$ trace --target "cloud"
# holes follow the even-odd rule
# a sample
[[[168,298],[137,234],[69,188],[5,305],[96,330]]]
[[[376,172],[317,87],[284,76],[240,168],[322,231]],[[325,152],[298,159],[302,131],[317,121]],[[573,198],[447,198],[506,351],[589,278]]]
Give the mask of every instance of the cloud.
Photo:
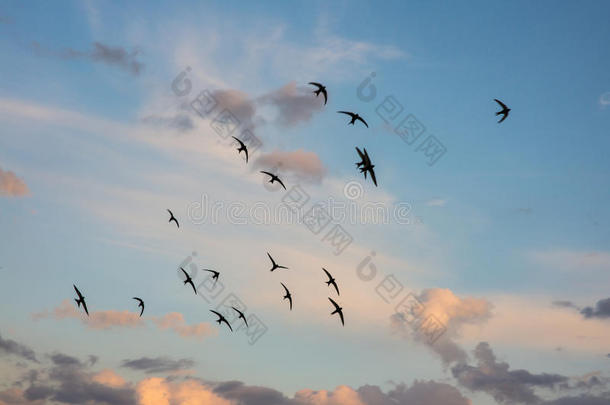
[[[451,370],[453,375],[461,385],[472,391],[481,391],[491,395],[498,403],[515,403],[532,404],[540,402],[540,397],[535,393],[534,388],[553,388],[557,385],[568,381],[567,377],[556,374],[533,374],[526,370],[509,370],[509,364],[497,361],[495,355],[487,342],[479,342],[473,353],[477,362],[476,366],[461,363],[454,366]]]
[[[277,123],[284,127],[292,127],[300,123],[310,121],[314,114],[321,111],[324,107],[323,96],[315,97],[310,89],[303,87],[298,87],[294,81],[287,84],[279,89],[264,95],[257,99],[257,103],[263,105],[272,105],[278,109]]]
[[[202,323],[191,325],[187,325],[182,314],[175,312],[166,314],[165,316],[153,320],[160,329],[171,329],[179,335],[183,337],[201,339],[215,334],[217,330],[208,323]]]
[[[11,171],[4,171],[0,166],[0,196],[5,195],[5,196],[14,197],[24,196],[29,194],[29,190],[26,184],[20,179]]]
[[[202,323],[191,325],[187,324],[182,314],[176,312],[172,312],[160,317],[140,317],[138,312],[108,310],[104,311],[90,311],[90,316],[88,317],[82,313],[67,299],[51,311],[45,311],[32,314],[32,319],[36,320],[45,319],[53,319],[57,320],[68,319],[79,319],[89,328],[99,330],[104,330],[116,328],[126,328],[142,327],[146,326],[148,320],[152,321],[160,330],[172,330],[181,337],[201,339],[214,334],[217,330],[208,323]]]
[[[413,324],[430,319],[440,322],[446,329],[442,336],[427,346],[439,355],[445,366],[455,362],[462,362],[466,360],[467,356],[466,352],[454,341],[460,334],[462,327],[467,324],[478,324],[486,322],[491,316],[492,304],[484,299],[467,297],[461,298],[455,295],[450,289],[425,289],[416,299],[419,304],[417,308],[417,320],[412,321],[413,314],[409,313],[408,309],[391,315],[391,325],[394,331],[404,336],[423,342],[428,342],[427,329],[423,327],[415,328]]]
[[[137,313],[126,311],[117,311],[113,310],[99,311],[90,311],[90,316],[85,316],[66,298],[63,302],[50,313],[47,311],[33,314],[32,317],[35,320],[50,318],[59,320],[69,318],[79,319],[90,328],[99,330],[106,329],[111,329],[117,327],[136,327],[145,325]]]
[[[36,355],[32,349],[27,346],[17,342],[11,339],[3,339],[0,334],[0,354],[3,353],[20,357],[32,361],[37,362]]]
[[[582,308],[570,301],[561,300],[559,301],[554,301],[551,305],[562,308],[570,308],[574,309],[578,311],[587,319],[596,318],[601,319],[610,318],[610,298],[606,298],[598,301],[594,307],[589,306]]]
[[[153,358],[143,357],[142,358],[130,360],[129,359],[123,360],[122,367],[123,367],[146,372],[147,374],[169,372],[187,369],[192,367],[196,364],[193,360],[184,358],[177,360],[173,360],[166,357],[157,357]]]
[[[82,51],[69,48],[59,52],[46,49],[42,45],[34,41],[32,45],[35,52],[41,55],[46,55],[57,56],[64,59],[86,59],[95,62],[100,62],[109,65],[116,66],[134,75],[139,75],[144,68],[143,64],[137,60],[138,50],[128,51],[121,47],[115,47],[98,42],[94,42],[91,51]]]
[[[581,314],[583,314],[587,318],[610,318],[610,297],[605,299],[599,300],[596,304],[594,308],[592,307],[586,307],[581,310]]]
[[[278,172],[287,172],[294,175],[300,180],[320,182],[326,172],[326,168],[323,165],[320,159],[316,153],[303,150],[297,150],[295,151],[275,151],[268,153],[261,154],[254,163],[255,167],[268,170],[275,167]]]
[[[585,395],[569,397],[565,397],[550,401],[543,402],[543,405],[610,405],[610,395],[607,393],[600,396]]]

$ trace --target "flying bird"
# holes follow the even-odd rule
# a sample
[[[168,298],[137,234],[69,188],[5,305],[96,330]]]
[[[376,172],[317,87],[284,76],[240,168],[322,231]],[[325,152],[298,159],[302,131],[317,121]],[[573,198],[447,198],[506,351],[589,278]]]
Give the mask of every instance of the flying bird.
[[[340,295],[338,287],[336,283],[336,281],[328,271],[324,268],[321,269],[326,273],[326,274],[329,280],[327,281],[326,282],[326,283],[328,286],[333,285],[338,295]]]
[[[267,252],[267,254],[272,263],[272,267],[270,271],[272,272],[277,269],[288,269],[286,266],[278,265],[274,260],[271,255]]]
[[[141,309],[140,316],[141,317],[144,311],[144,303],[142,299],[137,297],[133,297],[133,299],[138,301],[139,302],[138,307],[142,308]]]
[[[356,163],[356,166],[359,167],[360,172],[364,174],[365,180],[367,177],[367,171],[371,176],[371,177],[376,187],[377,185],[376,177],[374,170],[375,165],[372,164],[366,148],[363,148],[364,151],[361,151],[357,146],[356,148],[357,152],[362,160]]]
[[[286,294],[283,298],[284,299],[288,299],[290,303],[290,310],[292,310],[292,304],[293,306],[292,297],[289,291],[286,286],[282,283],[281,284],[285,290]]]
[[[168,222],[170,222],[174,221],[178,228],[180,227],[178,222],[171,210],[167,209],[171,217],[170,218]]]
[[[368,129],[368,125],[364,119],[356,113],[345,111],[336,111],[339,113],[345,114],[350,116],[351,117],[351,121],[347,124],[350,125],[355,125],[356,120],[360,120]]]
[[[181,267],[180,268],[183,272],[185,274],[186,278],[184,282],[185,286],[188,282],[191,285],[196,295],[197,293],[197,292],[192,279],[186,271]]]
[[[507,107],[504,103],[497,99],[494,99],[502,108],[503,109],[495,113],[496,116],[500,115],[504,115],[503,116],[498,122],[499,123],[503,122],[508,116],[511,109]]]
[[[233,136],[232,138],[236,140],[239,144],[240,145],[238,149],[237,148],[238,153],[244,152],[246,157],[246,162],[248,162],[248,150],[245,144],[239,139]]]
[[[239,318],[243,319],[244,322],[247,328],[248,328],[248,324],[246,319],[244,313],[238,309],[232,306],[232,307],[239,315],[238,319]]]
[[[76,292],[78,296],[78,299],[75,299],[75,303],[76,302],[78,307],[82,306],[81,305],[82,303],[83,308],[87,315],[88,317],[89,315],[88,310],[86,305],[85,298],[78,289],[75,285],[73,285],[74,289]]]
[[[344,318],[342,310],[343,310],[333,299],[329,297],[330,302],[334,305],[335,309],[331,314],[332,315],[336,313],[338,313],[340,317],[342,325],[344,326]]]
[[[223,322],[228,326],[231,331],[233,331],[233,330],[231,326],[224,316],[218,312],[213,310],[211,310],[209,311],[217,315],[220,318],[216,321],[219,325]]]
[[[327,97],[328,97],[327,93],[326,88],[325,86],[319,83],[315,82],[310,82],[307,84],[313,85],[317,87],[317,90],[314,90],[313,93],[317,96],[319,96],[320,93],[322,93],[324,97],[324,102],[325,106],[327,102]]]
[[[209,269],[201,269],[204,271],[211,272],[212,274],[212,279],[216,281],[214,282],[218,281],[218,280],[220,273],[217,271],[216,271]]]
[[[266,171],[262,171],[260,172],[268,175],[272,178],[268,182],[272,184],[277,181],[286,191],[286,188],[284,184],[280,179],[278,176]]]

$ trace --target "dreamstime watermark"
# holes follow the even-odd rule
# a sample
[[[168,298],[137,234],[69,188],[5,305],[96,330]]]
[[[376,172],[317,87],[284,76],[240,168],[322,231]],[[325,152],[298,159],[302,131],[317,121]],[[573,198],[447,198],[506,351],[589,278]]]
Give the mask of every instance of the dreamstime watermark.
[[[411,326],[414,332],[419,332],[420,336],[430,345],[434,344],[446,331],[446,327],[437,317],[432,314],[425,314],[425,305],[412,293],[406,291],[404,285],[392,274],[386,276],[378,283],[374,289],[376,293],[385,303],[395,305],[394,309],[395,313],[394,315],[398,315],[403,322]],[[356,273],[359,279],[367,283],[372,281],[377,277],[378,271],[377,266],[372,262],[377,253],[373,251],[356,266]]]
[[[375,109],[376,114],[383,120],[384,124],[393,127],[393,132],[401,138],[405,143],[411,147],[421,140],[416,146],[414,151],[423,153],[427,160],[429,166],[436,164],[447,151],[446,147],[442,143],[438,138],[431,134],[426,137],[422,137],[426,131],[426,127],[412,114],[408,113],[403,114],[404,106],[398,101],[394,95],[388,95]],[[366,103],[374,101],[377,97],[377,88],[372,82],[377,75],[373,72],[363,80],[357,88],[356,92],[358,99]]]
[[[262,320],[256,315],[252,313],[248,314],[246,305],[235,292],[231,292],[224,294],[226,287],[224,283],[221,279],[216,280],[212,278],[211,273],[205,271],[206,277],[198,282],[199,268],[193,258],[197,256],[197,252],[192,252],[192,254],[184,259],[177,268],[177,274],[179,279],[184,282],[186,278],[181,268],[188,272],[196,287],[197,296],[201,297],[207,304],[216,305],[215,310],[223,315],[232,326],[234,332],[245,332],[249,344],[253,345],[268,332],[268,328]],[[231,307],[234,307],[241,311],[246,317],[248,326],[239,318],[239,314]]]
[[[344,189],[344,194],[347,200],[340,200],[330,197],[317,203],[308,212],[300,212],[290,204],[296,195],[299,199],[306,193],[301,186],[294,186],[287,191],[285,197],[278,203],[263,201],[248,203],[241,201],[214,200],[206,193],[202,194],[200,200],[191,202],[187,207],[187,215],[190,221],[197,225],[226,223],[234,225],[249,225],[304,224],[317,234],[321,230],[320,221],[315,221],[316,217],[322,216],[321,220],[332,218],[336,222],[346,225],[384,225],[391,224],[408,225],[415,222],[412,216],[412,205],[407,202],[388,203],[384,202],[357,201],[363,194],[362,184],[352,181],[347,183]]]

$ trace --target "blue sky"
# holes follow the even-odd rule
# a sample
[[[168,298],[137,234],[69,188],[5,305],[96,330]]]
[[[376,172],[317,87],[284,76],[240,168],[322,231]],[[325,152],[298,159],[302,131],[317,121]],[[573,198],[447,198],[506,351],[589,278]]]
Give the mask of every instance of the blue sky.
[[[558,388],[554,391],[517,380],[513,393],[531,390],[540,401],[582,395],[603,397],[608,377],[609,312],[586,318],[579,310],[608,298],[610,261],[607,206],[610,200],[607,188],[610,109],[609,5],[604,2],[472,2],[468,4],[433,2],[242,3],[179,2],[170,6],[161,2],[32,2],[8,2],[0,6],[0,213],[1,336],[32,348],[38,353],[64,352],[83,359],[91,353],[101,358],[86,375],[108,368],[121,375],[141,398],[152,374],[120,366],[123,360],[145,357],[192,358],[192,368],[171,370],[170,376],[197,376],[207,381],[200,390],[214,390],[218,382],[235,380],[276,390],[295,402],[301,389],[324,390],[339,403],[358,403],[336,387],[378,385],[388,396],[394,381],[412,389],[402,403],[416,400],[416,380],[451,386],[454,403],[501,404],[496,387],[474,389],[457,366],[476,367],[481,358],[471,352],[483,341],[511,368],[565,376],[571,385],[593,372],[604,384],[588,391]],[[377,203],[392,213],[399,204],[409,204],[409,223],[341,223],[354,241],[340,256],[302,224],[218,221],[197,223],[188,217],[196,201],[224,204],[243,204],[250,213],[257,204],[272,210],[281,206],[282,191],[268,192],[259,172],[280,159],[288,188],[300,184],[315,202],[333,200],[362,207]],[[226,283],[270,329],[255,345],[215,324],[210,305],[183,288],[175,269],[193,251],[199,267],[219,268]],[[386,275],[393,275],[449,329],[440,344],[427,344],[419,334],[391,321],[396,303],[386,305],[374,290]],[[231,145],[212,130],[209,120],[189,110],[188,103],[204,88],[221,98],[264,143],[246,165]],[[404,143],[392,129],[406,114],[412,114],[427,128],[420,141],[433,133],[448,151],[431,167],[417,146]],[[347,322],[344,329],[330,316],[321,266],[332,270],[340,284]],[[61,303],[73,297],[72,283],[83,289],[91,309],[107,315],[88,322]],[[355,171],[356,147],[366,147],[375,165],[379,188]],[[405,109],[389,126],[375,111],[389,95]],[[379,276],[369,283],[359,279],[355,268],[374,250]],[[190,335],[157,326],[169,313],[178,313],[196,332]],[[170,90],[173,79],[188,66],[193,90],[180,98]],[[14,379],[21,373],[13,354],[0,352],[0,375]],[[357,88],[373,71],[376,96],[371,102],[358,97]],[[281,300],[280,280],[294,287],[295,310],[290,314]],[[310,93],[308,81],[324,82],[330,95],[326,107]],[[358,111],[371,126],[350,126],[336,110]],[[147,319],[140,323],[127,313],[136,311],[133,295],[145,296]],[[292,269],[284,274],[268,273],[268,251]],[[513,108],[505,122],[497,124],[495,97]],[[346,184],[356,181],[364,194],[354,202],[343,194]],[[168,207],[182,220],[180,230],[166,223]],[[181,386],[166,375],[153,374],[174,390]],[[310,394],[309,403],[332,404]],[[54,308],[65,308],[64,316],[53,316]],[[7,382],[0,405],[12,386]],[[532,399],[512,397],[519,404]]]

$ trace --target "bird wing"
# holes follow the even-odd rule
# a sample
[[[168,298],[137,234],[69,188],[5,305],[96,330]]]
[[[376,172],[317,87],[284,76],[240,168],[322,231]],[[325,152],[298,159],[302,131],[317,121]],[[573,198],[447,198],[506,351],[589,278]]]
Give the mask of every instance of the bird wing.
[[[240,146],[245,148],[245,144],[239,139],[233,136],[231,137],[236,140],[240,145]]]
[[[88,309],[84,299],[82,299],[82,302],[81,300],[83,307],[84,311],[86,312],[87,316],[89,316]]]
[[[503,116],[498,122],[499,123],[503,122],[507,117],[508,115],[508,113],[504,113]]]
[[[244,144],[244,150],[246,158],[246,162],[248,163],[249,156],[247,147]]]
[[[368,169],[368,170],[375,185],[376,187],[377,185],[377,183],[375,173],[373,168],[372,168]]]
[[[356,149],[360,157],[364,162],[366,158],[365,159],[365,154],[363,154],[363,153],[357,146]]]
[[[342,113],[350,116],[351,117],[355,116],[354,115],[354,113],[346,111],[337,111],[337,113]]]
[[[344,319],[343,312],[341,311],[339,311],[339,315],[343,326],[344,326]]]
[[[233,330],[232,328],[228,321],[224,318],[223,317],[221,321],[225,323],[229,328],[232,332]]]
[[[329,279],[329,281],[332,280],[332,277],[330,273],[324,268],[321,269],[325,272]]]
[[[192,287],[195,293],[196,295],[197,293],[197,292],[193,282],[192,279],[189,279],[188,282]]]
[[[334,306],[336,310],[339,310],[340,307],[332,298],[328,297],[328,298],[330,301]]]
[[[367,151],[365,147],[364,149],[364,156],[365,166],[369,166],[371,165],[371,161]]]
[[[214,310],[211,310],[209,311],[217,315],[219,318],[223,318],[223,316],[218,312]]]
[[[75,285],[73,285],[74,288],[76,292],[79,297],[79,299],[82,299],[83,297],[81,293]]]
[[[338,287],[335,281],[332,281],[332,283],[335,288],[338,295],[340,295]]]
[[[271,255],[267,252],[267,254],[272,263],[273,267],[276,267],[276,264],[274,260]]]
[[[183,272],[188,280],[190,277],[186,271],[181,267],[180,268]]]
[[[368,124],[366,122],[362,117],[358,116],[357,119],[358,120],[360,120],[368,129]]]
[[[282,185],[282,186],[286,191],[286,188],[284,184],[281,180],[282,179],[280,179],[276,177],[278,182]]]
[[[321,90],[324,96],[324,103],[326,106],[327,102],[327,96],[328,98],[327,91],[324,89]]]
[[[504,103],[497,99],[494,99],[494,101],[498,103],[503,109],[506,108],[508,107],[504,104]]]
[[[282,283],[281,284],[285,290],[287,295],[290,295],[290,293],[286,286]]]
[[[271,173],[266,171],[260,171],[260,172],[268,175],[272,177],[274,177],[274,174]]]

